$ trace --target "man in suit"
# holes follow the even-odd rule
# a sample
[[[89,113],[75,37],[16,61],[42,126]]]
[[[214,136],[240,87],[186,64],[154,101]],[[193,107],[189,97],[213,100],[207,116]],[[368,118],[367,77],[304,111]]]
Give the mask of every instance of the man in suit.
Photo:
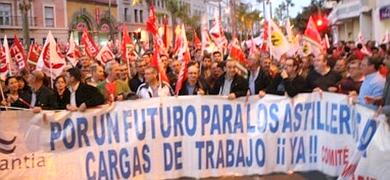
[[[229,100],[232,100],[237,98],[238,97],[244,96],[247,94],[248,88],[248,83],[246,79],[239,75],[237,73],[236,61],[230,59],[226,61],[225,68],[225,74],[218,79],[215,85],[211,91],[210,94],[217,94],[225,96],[227,96]]]
[[[270,77],[266,70],[260,66],[260,62],[258,56],[250,56],[248,59],[248,74],[248,83],[251,94],[252,95],[258,94],[261,90],[265,90],[270,83],[271,78]]]
[[[24,99],[28,99],[29,101],[30,107],[33,108],[33,112],[35,113],[39,113],[43,110],[52,110],[57,108],[57,101],[55,93],[50,89],[48,87],[44,86],[44,79],[45,77],[43,72],[41,71],[34,71],[29,75],[28,80],[29,85],[31,86],[32,92],[26,95],[28,97],[21,97]]]
[[[199,75],[200,75],[199,69],[197,65],[198,64],[190,64],[188,67],[187,75],[187,79],[183,84],[180,90],[179,91],[179,95],[203,95],[207,94],[208,91],[206,86],[204,82],[202,82]]]
[[[104,104],[104,98],[97,88],[87,84],[81,82],[82,75],[79,69],[75,68],[70,68],[72,69],[68,69],[65,75],[66,80],[68,83],[68,87],[71,93],[70,97],[68,101],[69,103],[66,107],[67,110],[72,111],[76,111],[78,110],[82,112],[86,110],[87,108],[97,106],[103,104]]]

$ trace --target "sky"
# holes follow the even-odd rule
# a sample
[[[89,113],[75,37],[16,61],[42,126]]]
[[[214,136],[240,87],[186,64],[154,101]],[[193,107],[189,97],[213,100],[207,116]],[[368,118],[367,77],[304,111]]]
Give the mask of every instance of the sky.
[[[292,2],[294,5],[294,7],[290,7],[289,12],[290,10],[290,17],[295,17],[303,8],[304,7],[309,5],[311,1],[312,0],[292,0]],[[257,0],[242,0],[242,2],[248,3],[248,2],[252,4],[254,8],[258,9],[262,11],[263,9],[263,5],[262,3],[258,3]],[[275,8],[285,0],[271,0],[272,4],[273,13],[275,12]],[[269,6],[266,6],[266,10],[267,16],[269,13]]]

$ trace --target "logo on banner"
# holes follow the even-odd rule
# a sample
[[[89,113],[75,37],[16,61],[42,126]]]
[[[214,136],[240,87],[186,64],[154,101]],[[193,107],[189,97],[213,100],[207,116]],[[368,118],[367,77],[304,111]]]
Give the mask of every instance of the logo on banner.
[[[7,140],[0,138],[0,153],[5,154],[10,154],[14,152],[16,148],[16,146],[10,147],[11,146],[12,146],[16,139],[16,136],[14,136],[11,140]]]

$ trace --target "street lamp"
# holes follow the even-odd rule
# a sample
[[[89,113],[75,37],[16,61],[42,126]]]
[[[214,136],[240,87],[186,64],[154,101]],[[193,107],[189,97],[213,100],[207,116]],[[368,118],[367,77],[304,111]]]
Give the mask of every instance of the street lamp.
[[[29,29],[28,11],[31,9],[31,1],[33,0],[20,0],[19,7],[20,11],[21,9],[22,16],[22,20],[23,36],[25,47],[25,49],[28,49],[30,44]]]

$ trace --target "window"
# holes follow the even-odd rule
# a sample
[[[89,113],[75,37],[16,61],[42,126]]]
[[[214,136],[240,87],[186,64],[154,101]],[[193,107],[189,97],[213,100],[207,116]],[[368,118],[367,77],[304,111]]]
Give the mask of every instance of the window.
[[[53,7],[45,6],[44,9],[45,25],[45,27],[53,27],[55,26],[54,19],[54,9]]]
[[[143,10],[140,10],[140,22],[143,23]]]
[[[128,8],[124,8],[124,20],[127,21],[128,21]]]
[[[134,19],[135,23],[138,23],[138,11],[136,8],[134,11]]]
[[[0,25],[11,25],[11,4],[1,3],[0,4]]]
[[[157,0],[157,7],[160,7],[160,0]]]

